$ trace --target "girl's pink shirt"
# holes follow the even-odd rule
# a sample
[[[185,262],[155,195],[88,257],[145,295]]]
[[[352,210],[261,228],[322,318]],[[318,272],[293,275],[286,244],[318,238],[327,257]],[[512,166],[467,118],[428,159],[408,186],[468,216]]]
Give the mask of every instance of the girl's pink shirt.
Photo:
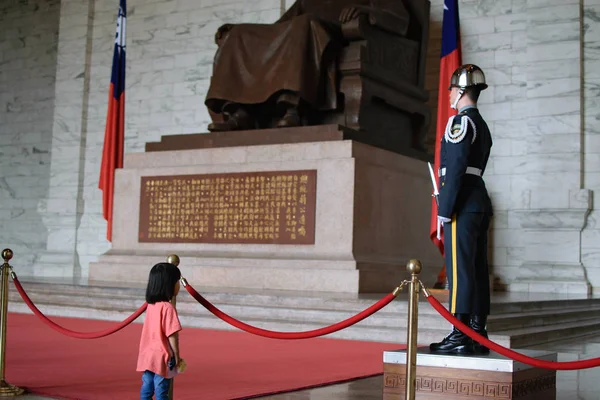
[[[170,302],[158,302],[154,304],[148,304],[146,311],[139,347],[139,352],[136,370],[143,372],[148,370],[166,378],[173,378],[177,373],[177,367],[169,371],[168,364],[169,360],[173,353],[168,341],[168,337],[183,329],[182,328],[175,308]]]

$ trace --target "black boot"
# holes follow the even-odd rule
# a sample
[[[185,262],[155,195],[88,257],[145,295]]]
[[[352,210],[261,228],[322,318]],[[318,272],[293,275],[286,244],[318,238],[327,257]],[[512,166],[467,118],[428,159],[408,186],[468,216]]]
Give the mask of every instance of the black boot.
[[[470,338],[455,327],[454,326],[452,332],[440,342],[430,344],[430,350],[432,353],[447,354],[473,354],[473,342]],[[470,323],[470,314],[454,314],[454,316],[462,322],[467,325]]]
[[[475,314],[471,316],[470,327],[478,333],[486,338],[488,338],[486,327],[487,319],[487,315],[475,315]],[[475,354],[481,354],[486,355],[490,353],[490,349],[475,341],[473,341],[473,347]]]

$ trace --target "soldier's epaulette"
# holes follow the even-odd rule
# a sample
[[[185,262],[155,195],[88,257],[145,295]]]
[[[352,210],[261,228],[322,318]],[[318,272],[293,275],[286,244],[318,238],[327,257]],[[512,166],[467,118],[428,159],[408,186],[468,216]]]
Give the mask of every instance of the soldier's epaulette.
[[[465,114],[461,113],[454,117],[450,117],[446,128],[444,137],[447,142],[456,144],[461,142],[467,134],[469,124],[472,127],[473,131],[473,137],[471,143],[475,141],[477,133],[475,124],[472,119]],[[460,119],[460,123],[455,121],[456,117]]]

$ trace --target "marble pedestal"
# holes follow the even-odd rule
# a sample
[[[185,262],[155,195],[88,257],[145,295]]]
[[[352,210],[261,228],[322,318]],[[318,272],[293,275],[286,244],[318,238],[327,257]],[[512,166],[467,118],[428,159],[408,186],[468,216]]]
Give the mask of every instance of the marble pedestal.
[[[126,154],[123,168],[116,172],[112,249],[90,265],[89,282],[112,281],[146,283],[150,267],[172,253],[180,255],[182,272],[192,285],[200,286],[339,292],[388,292],[409,276],[404,267],[410,258],[420,258],[424,266],[422,277],[431,286],[442,265],[442,259],[429,238],[431,185],[426,162],[380,149],[350,140],[242,146]],[[307,170],[317,170],[315,242],[309,245],[193,243],[139,243],[138,238],[141,176]]]
[[[428,347],[418,348],[417,359],[416,388],[416,399],[427,400],[443,399],[452,400],[478,399],[485,400],[499,399],[516,400],[556,400],[556,371],[537,368],[512,360],[493,352],[486,356],[463,356],[430,354]],[[383,400],[404,400],[406,388],[406,350],[400,351],[386,351],[383,356],[384,368],[384,381]],[[551,361],[557,361],[557,353],[528,350],[515,350],[521,353],[539,359]]]

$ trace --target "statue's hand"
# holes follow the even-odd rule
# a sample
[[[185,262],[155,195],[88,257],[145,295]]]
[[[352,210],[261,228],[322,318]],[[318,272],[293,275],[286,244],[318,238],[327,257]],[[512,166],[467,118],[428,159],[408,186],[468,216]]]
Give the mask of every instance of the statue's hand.
[[[225,24],[218,28],[218,29],[216,33],[215,34],[215,43],[218,44],[223,39],[227,32],[231,30],[234,26],[233,24]]]
[[[360,13],[359,9],[355,7],[347,7],[342,10],[340,14],[339,21],[343,24],[351,21],[359,17]]]

